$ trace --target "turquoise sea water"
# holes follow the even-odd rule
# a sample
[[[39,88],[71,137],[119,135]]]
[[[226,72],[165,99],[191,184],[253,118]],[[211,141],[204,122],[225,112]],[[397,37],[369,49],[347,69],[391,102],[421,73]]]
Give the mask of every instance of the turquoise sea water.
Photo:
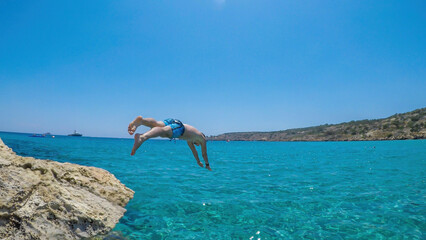
[[[31,138],[26,134],[0,133],[0,138],[19,155],[99,167],[108,170],[136,193],[127,207],[128,211],[114,230],[119,235],[128,239],[363,239],[426,239],[426,140],[354,142],[208,142],[208,151],[212,173],[198,166],[185,142],[158,141],[154,140],[146,141],[133,158],[129,155],[134,140],[126,139],[61,137],[51,138]]]

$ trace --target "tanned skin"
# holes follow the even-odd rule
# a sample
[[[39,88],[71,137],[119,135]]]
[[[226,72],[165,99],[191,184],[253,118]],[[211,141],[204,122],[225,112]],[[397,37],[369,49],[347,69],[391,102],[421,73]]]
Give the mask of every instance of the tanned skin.
[[[135,134],[134,138],[135,140],[133,148],[131,153],[132,157],[136,152],[139,147],[147,140],[151,138],[160,137],[167,138],[171,138],[173,134],[172,130],[170,126],[165,126],[164,122],[156,120],[152,118],[143,118],[139,116],[129,124],[128,129],[129,134],[133,135],[138,127],[142,125],[152,128],[150,130],[142,134]],[[179,139],[186,140],[188,145],[192,152],[195,159],[200,167],[204,167],[203,163],[200,161],[197,150],[195,146],[201,146],[202,157],[203,157],[207,169],[211,171],[211,169],[208,160],[206,143],[206,139],[203,133],[202,133],[194,127],[186,124],[183,124],[185,128],[183,135],[179,137]]]

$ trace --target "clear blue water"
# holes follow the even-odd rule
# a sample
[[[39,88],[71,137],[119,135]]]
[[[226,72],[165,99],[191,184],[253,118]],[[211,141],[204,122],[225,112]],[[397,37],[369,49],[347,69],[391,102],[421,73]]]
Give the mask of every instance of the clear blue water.
[[[129,239],[324,239],[425,239],[426,225],[426,140],[355,142],[208,142],[208,151],[213,172],[198,167],[184,141],[175,142],[150,140],[143,145],[134,157],[130,156],[133,140],[125,139],[57,137],[53,138],[31,138],[26,134],[0,133],[0,138],[18,154],[103,168],[111,172],[126,185],[135,191],[134,197],[127,206],[128,211],[114,230]]]

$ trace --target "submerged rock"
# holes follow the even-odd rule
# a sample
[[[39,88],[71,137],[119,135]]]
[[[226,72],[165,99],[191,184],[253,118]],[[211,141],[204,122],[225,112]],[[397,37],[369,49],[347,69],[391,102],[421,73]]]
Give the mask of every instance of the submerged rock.
[[[124,207],[133,196],[134,192],[124,185],[109,172],[100,168],[82,166],[75,164],[35,159],[31,157],[22,157],[17,155],[0,140],[0,239],[74,239],[87,238],[108,233],[115,225],[126,211]]]

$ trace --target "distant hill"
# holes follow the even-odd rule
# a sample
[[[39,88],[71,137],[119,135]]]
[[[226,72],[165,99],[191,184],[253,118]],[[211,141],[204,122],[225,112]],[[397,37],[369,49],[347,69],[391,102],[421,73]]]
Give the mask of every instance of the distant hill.
[[[381,119],[352,121],[338,124],[328,124],[311,127],[269,132],[241,132],[227,133],[216,136],[209,137],[208,140],[253,141],[351,141],[374,140],[392,140],[415,139],[426,139],[426,108],[422,108],[413,111],[401,114],[396,114],[387,118]]]

